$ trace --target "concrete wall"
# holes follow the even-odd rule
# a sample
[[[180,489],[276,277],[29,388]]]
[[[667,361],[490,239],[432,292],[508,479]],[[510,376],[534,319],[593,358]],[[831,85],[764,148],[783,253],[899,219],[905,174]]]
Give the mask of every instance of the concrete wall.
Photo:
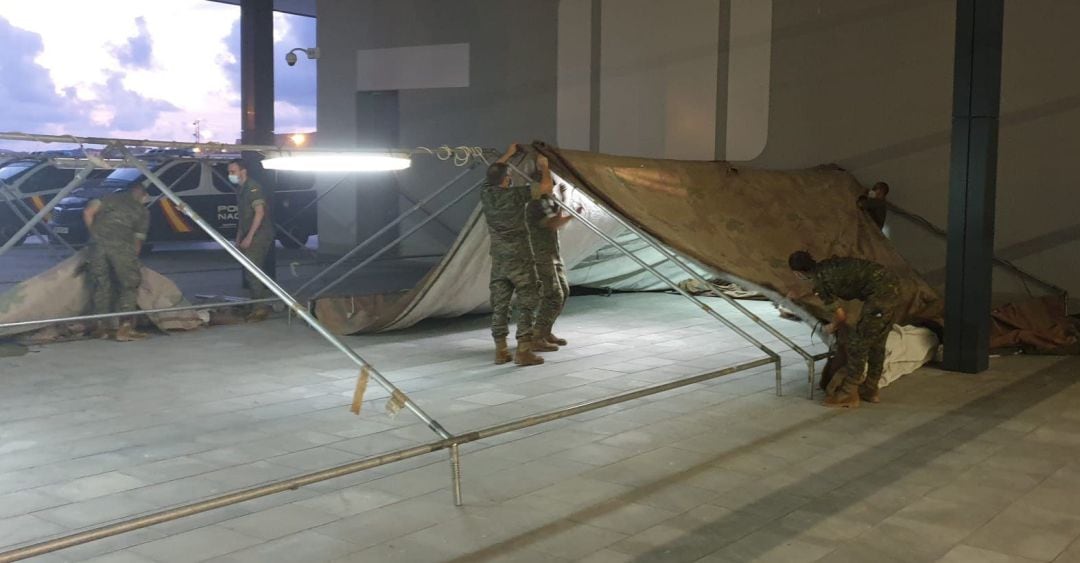
[[[319,138],[331,142],[355,138],[356,53],[361,49],[455,43],[470,44],[469,86],[400,91],[401,145],[470,144],[501,147],[512,140],[547,139],[575,149],[593,146],[604,152],[658,157],[747,159],[761,167],[794,168],[836,161],[868,184],[883,179],[893,186],[892,200],[944,227],[946,218],[955,0],[575,0],[356,0],[320,0]],[[1006,12],[997,246],[1001,255],[1053,282],[1080,293],[1080,262],[1075,260],[1080,232],[1070,156],[1080,151],[1080,76],[1070,65],[1080,53],[1080,38],[1070,28],[1080,17],[1080,3],[1072,0],[1008,0]],[[934,281],[943,282],[944,243],[895,217],[888,227],[899,249]],[[382,219],[364,213],[366,195],[353,192],[327,203],[323,226],[355,238]],[[401,186],[416,198],[431,190],[451,173],[446,167],[424,165]],[[443,248],[470,208],[464,205],[413,250]],[[997,291],[1012,292],[1020,288],[1009,275],[996,278]],[[352,228],[346,215],[355,209],[360,221]]]
[[[357,52],[377,49],[468,44],[467,86],[445,87],[446,81],[430,82],[434,87],[422,87],[433,78],[425,74],[397,78],[408,79],[410,88],[398,91],[401,147],[474,146],[505,148],[510,142],[555,139],[555,84],[557,21],[557,3],[553,0],[318,0],[320,60],[319,117],[320,140],[327,143],[348,143],[358,132],[355,107],[357,91],[367,87],[367,77],[357,76]],[[326,202],[324,227],[342,233],[323,237],[333,253],[373,232],[410,203],[396,200],[390,215],[370,208],[387,206],[382,193],[374,194],[361,185],[357,191]],[[472,196],[413,238],[401,250],[409,255],[443,252],[478,200]],[[398,175],[399,189],[413,200],[423,197],[459,172],[451,164],[426,162],[420,158],[412,171]],[[468,186],[468,181],[427,207],[434,209]],[[354,210],[356,218],[352,227],[340,229]],[[431,56],[437,56],[439,47],[432,47]],[[477,180],[482,173],[478,170],[470,179]],[[403,230],[415,222],[406,222]]]

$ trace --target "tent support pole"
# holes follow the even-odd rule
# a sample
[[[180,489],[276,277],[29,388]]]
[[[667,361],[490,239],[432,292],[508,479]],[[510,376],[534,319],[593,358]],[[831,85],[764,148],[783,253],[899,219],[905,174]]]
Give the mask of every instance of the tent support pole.
[[[62,199],[66,197],[77,187],[82,184],[85,179],[95,168],[95,164],[91,163],[81,169],[70,182],[63,187],[53,198],[18,231],[0,247],[0,257],[14,246],[16,242],[20,240],[48,215],[52,210]]]
[[[356,255],[361,250],[395,227],[411,214],[423,208],[423,206],[450,188],[472,171],[475,165],[469,167],[439,188],[415,204],[391,222],[380,229],[313,277],[294,291],[298,295],[302,294],[304,290],[326,275],[332,270]]]
[[[582,215],[557,198],[553,198],[559,206],[608,243],[618,249],[626,256],[651,273],[674,290],[695,304],[705,312],[766,354],[775,365],[777,377],[776,386],[777,396],[782,393],[780,374],[781,366],[781,357],[774,351],[693,295],[683,289],[673,280],[665,276],[627,249]]]
[[[238,249],[233,246],[195,211],[184,203],[164,182],[141,161],[136,158],[126,147],[122,147],[125,158],[154,184],[173,203],[260,282],[262,283],[329,343],[343,353],[359,367],[368,369],[371,377],[391,394],[391,401],[396,401],[419,417],[435,434],[444,439],[450,438],[451,434],[437,421],[430,416],[368,362],[341,340],[327,329],[298,302]]]
[[[400,243],[418,231],[484,184],[483,179],[464,191],[442,206],[419,223],[385,245],[379,250],[374,253],[333,281],[322,288],[311,297],[312,302],[317,299],[338,285],[350,276],[370,264]]]

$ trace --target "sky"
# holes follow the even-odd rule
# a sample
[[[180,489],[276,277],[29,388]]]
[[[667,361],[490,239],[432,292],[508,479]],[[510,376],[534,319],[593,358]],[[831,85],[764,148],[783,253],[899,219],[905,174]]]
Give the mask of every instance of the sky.
[[[0,131],[193,141],[197,119],[202,140],[232,142],[240,137],[239,7],[205,0],[0,0]],[[276,133],[315,131],[316,63],[301,55],[296,67],[287,67],[284,54],[294,47],[316,47],[315,19],[275,13],[275,97]],[[50,147],[0,141],[0,147],[28,150]]]

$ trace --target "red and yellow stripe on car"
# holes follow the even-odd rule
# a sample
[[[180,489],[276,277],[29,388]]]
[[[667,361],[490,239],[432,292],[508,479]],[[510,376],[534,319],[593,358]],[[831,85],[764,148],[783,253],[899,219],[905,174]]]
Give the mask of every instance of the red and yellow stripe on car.
[[[44,198],[40,196],[31,196],[29,199],[34,211],[37,212],[41,211],[46,205]],[[44,218],[45,221],[50,221],[52,218],[52,213],[48,213]]]
[[[181,233],[188,233],[192,232],[192,228],[172,202],[165,198],[161,198],[160,203],[165,219],[174,232]]]

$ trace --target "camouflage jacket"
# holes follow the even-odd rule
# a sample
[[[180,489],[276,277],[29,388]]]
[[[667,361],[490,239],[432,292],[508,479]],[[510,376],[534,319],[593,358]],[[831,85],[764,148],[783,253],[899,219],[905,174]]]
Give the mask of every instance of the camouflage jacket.
[[[561,263],[561,256],[558,230],[544,224],[547,220],[558,216],[558,206],[552,199],[551,195],[544,195],[529,202],[526,207],[526,219],[528,227],[530,240],[534,256],[538,262],[542,260]]]
[[[265,215],[255,234],[255,238],[272,237],[273,231],[273,223],[270,212],[269,197],[264,188],[255,181],[249,179],[239,186],[238,195],[239,232],[241,237],[246,236],[254,221],[256,207],[263,206],[265,211]]]
[[[505,187],[485,185],[481,192],[480,200],[491,239],[490,253],[493,259],[512,259],[533,260],[526,222],[526,206],[533,199],[530,185]]]
[[[111,194],[90,203],[98,209],[91,224],[90,231],[93,242],[100,245],[113,246],[135,245],[136,240],[145,240],[149,229],[149,212],[142,202],[135,200],[130,192],[124,191]]]
[[[889,299],[895,297],[899,286],[899,279],[882,265],[862,259],[845,257],[834,257],[819,262],[813,276],[814,280],[814,291],[827,306],[837,299],[867,301],[874,298]]]

